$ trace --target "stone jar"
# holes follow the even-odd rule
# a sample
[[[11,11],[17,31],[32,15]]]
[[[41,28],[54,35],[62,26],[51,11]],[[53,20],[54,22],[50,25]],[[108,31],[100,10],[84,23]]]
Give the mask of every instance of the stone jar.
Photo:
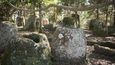
[[[54,36],[53,40],[51,44],[52,52],[52,59],[55,63],[53,64],[60,65],[58,64],[67,65],[85,65],[86,61],[85,63],[86,59],[86,40],[85,35],[82,29],[78,28],[61,27],[58,27],[54,34]]]

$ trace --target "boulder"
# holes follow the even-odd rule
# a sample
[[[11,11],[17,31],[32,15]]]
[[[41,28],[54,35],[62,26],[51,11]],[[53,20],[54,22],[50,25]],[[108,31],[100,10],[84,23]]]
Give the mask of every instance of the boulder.
[[[85,64],[86,58],[86,44],[87,46],[86,41],[85,35],[82,29],[78,28],[77,30],[77,28],[63,27],[58,27],[55,32],[54,35],[53,40],[51,44],[52,54],[52,59],[55,63],[53,64],[55,65],[56,62],[57,64],[58,65],[60,64],[65,65],[87,65]]]
[[[0,23],[0,48],[3,48],[8,45],[9,41],[14,37],[17,35],[17,30],[15,25],[10,23],[9,21],[2,21],[4,22]]]

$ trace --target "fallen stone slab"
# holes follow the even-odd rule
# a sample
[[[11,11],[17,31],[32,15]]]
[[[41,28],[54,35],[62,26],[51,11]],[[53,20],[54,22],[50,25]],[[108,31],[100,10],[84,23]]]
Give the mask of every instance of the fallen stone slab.
[[[115,49],[112,49],[108,47],[97,45],[99,44],[95,44],[94,47],[95,50],[93,51],[96,53],[102,54],[110,57],[114,59],[115,59]]]
[[[94,41],[87,41],[87,45],[93,45],[98,44],[98,45],[107,47],[115,49],[115,43],[110,41],[98,41],[100,42],[96,41],[98,42]]]

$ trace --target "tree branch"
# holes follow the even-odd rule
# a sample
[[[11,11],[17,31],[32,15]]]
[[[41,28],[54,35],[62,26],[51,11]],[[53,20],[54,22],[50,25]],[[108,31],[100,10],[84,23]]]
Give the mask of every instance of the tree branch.
[[[25,9],[17,7],[9,2],[7,3],[14,8],[14,9],[27,11],[31,11],[33,9]]]
[[[93,5],[81,6],[77,8],[77,7],[66,6],[60,5],[51,4],[46,7],[40,9],[42,10],[46,10],[51,7],[55,7],[67,10],[76,11],[85,11],[94,9],[99,8],[101,8],[112,4],[112,2],[108,2],[108,3],[101,4]],[[36,10],[28,9],[19,8],[10,3],[9,4],[14,8],[20,10],[33,11],[39,11],[39,9]]]
[[[60,5],[51,4],[41,10],[46,10],[51,7],[55,7],[67,10],[76,11],[85,11],[94,9],[99,8],[101,8],[112,4],[112,2],[107,2],[109,3],[106,3],[94,5],[81,6],[77,8],[77,7],[66,6]]]

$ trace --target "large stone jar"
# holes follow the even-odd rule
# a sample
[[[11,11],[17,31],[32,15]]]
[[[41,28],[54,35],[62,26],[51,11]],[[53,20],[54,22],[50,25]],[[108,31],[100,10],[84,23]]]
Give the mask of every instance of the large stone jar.
[[[55,65],[61,65],[59,64],[64,65],[86,65],[86,40],[85,35],[82,29],[80,28],[74,28],[74,25],[73,27],[71,26],[60,26],[62,27],[58,27],[54,33],[54,35],[53,40],[51,44],[52,52],[52,59]]]
[[[39,43],[33,42],[35,41],[27,38],[24,38],[18,35],[17,36],[16,28],[15,26],[8,22],[1,22],[0,25],[0,65],[51,65],[50,56],[50,48],[49,43],[46,36],[42,34],[38,35],[40,39],[40,42]]]

